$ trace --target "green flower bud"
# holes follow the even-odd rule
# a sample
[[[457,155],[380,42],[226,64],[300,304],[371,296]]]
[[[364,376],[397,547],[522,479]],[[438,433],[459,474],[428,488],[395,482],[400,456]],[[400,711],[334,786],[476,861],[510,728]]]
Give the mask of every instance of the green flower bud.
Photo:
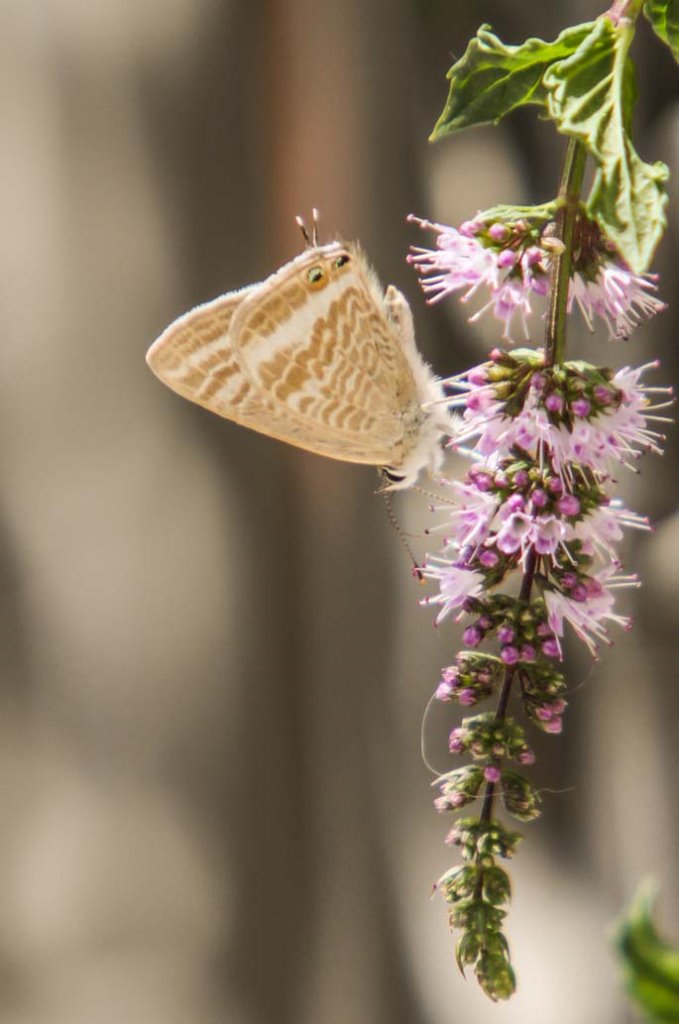
[[[482,954],[477,962],[476,971],[477,978],[485,993],[494,1001],[509,999],[516,989],[516,980],[512,967],[505,957],[493,957]]]
[[[484,899],[495,905],[499,905],[508,902],[511,897],[511,887],[509,877],[505,871],[498,866],[494,866],[483,870],[482,877],[482,894]]]
[[[534,787],[522,776],[517,772],[505,768],[502,773],[501,787],[503,803],[507,811],[519,820],[529,821],[534,819],[540,815],[541,801]]]
[[[481,871],[474,865],[463,865],[446,874],[442,887],[447,901],[451,903],[457,903],[473,896],[481,877]]]
[[[461,972],[464,974],[464,966],[474,964],[479,956],[481,949],[481,944],[478,936],[469,932],[465,932],[456,943],[455,952],[457,964]]]

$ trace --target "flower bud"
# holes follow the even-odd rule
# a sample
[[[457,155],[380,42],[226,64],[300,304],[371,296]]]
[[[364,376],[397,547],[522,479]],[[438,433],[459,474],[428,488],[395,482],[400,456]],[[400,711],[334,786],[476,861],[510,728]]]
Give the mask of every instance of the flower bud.
[[[503,624],[498,628],[497,633],[498,640],[502,644],[511,644],[515,638],[516,634],[514,627],[508,624]]]
[[[515,665],[519,660],[519,652],[515,646],[507,645],[501,649],[500,656],[503,662],[508,666]]]
[[[496,222],[491,224],[488,230],[488,234],[493,241],[498,242],[505,240],[509,234],[509,228],[504,224],[500,222]]]
[[[563,409],[564,402],[562,396],[556,393],[552,392],[545,399],[545,408],[552,413],[560,413]]]
[[[502,772],[502,795],[504,806],[509,813],[523,821],[529,821],[539,816],[540,812],[540,799],[534,787],[517,772],[505,768]]]
[[[464,630],[463,635],[463,640],[465,644],[471,647],[477,647],[483,638],[482,631],[475,625],[471,625]]]
[[[571,410],[576,417],[583,418],[588,416],[591,410],[591,404],[587,399],[581,398],[571,403]]]

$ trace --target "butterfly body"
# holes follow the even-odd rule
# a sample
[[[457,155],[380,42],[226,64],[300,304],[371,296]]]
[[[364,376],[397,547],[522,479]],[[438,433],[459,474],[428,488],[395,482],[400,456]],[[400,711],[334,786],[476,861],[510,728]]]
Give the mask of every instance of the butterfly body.
[[[226,418],[302,448],[337,459],[383,467],[393,489],[410,486],[422,468],[437,469],[441,460],[440,438],[452,430],[441,384],[416,350],[411,312],[405,298],[391,285],[385,294],[358,247],[335,242],[311,247],[264,281],[224,295],[192,310],[174,321],[149,349],[146,361],[159,378],[177,393]]]

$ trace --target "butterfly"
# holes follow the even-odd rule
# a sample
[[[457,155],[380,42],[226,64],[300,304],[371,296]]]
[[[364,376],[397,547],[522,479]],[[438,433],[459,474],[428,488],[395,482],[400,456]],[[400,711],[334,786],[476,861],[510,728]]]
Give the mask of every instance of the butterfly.
[[[412,313],[405,297],[391,285],[384,291],[358,246],[338,241],[319,246],[317,239],[317,211],[311,239],[301,219],[297,218],[307,243],[306,250],[262,282],[223,295],[185,313],[167,327],[147,352],[147,363],[159,379],[178,394],[227,419],[306,450],[344,461],[374,465],[382,469],[386,491],[412,486],[423,467],[435,472],[442,462],[441,438],[453,432],[442,381],[434,375],[416,348]]]

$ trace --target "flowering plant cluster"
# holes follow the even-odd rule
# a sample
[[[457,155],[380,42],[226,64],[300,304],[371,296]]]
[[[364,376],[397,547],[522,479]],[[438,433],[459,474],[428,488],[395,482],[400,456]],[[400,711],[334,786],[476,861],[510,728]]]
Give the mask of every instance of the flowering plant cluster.
[[[632,620],[614,606],[618,589],[639,586],[637,575],[624,572],[618,548],[625,529],[649,530],[647,519],[627,508],[614,494],[615,473],[648,452],[662,453],[662,410],[672,402],[670,390],[652,383],[657,362],[615,370],[565,358],[568,314],[577,306],[591,329],[600,320],[613,340],[625,339],[641,321],[665,308],[647,266],[663,228],[666,168],[641,162],[628,135],[631,94],[621,83],[631,72],[628,50],[643,0],[620,1],[593,23],[566,30],[553,44],[531,39],[522,47],[507,47],[484,26],[450,74],[451,93],[433,137],[499,118],[520,104],[540,102],[559,131],[570,137],[556,200],[535,208],[495,207],[454,228],[411,217],[421,228],[436,232],[435,249],[414,247],[410,258],[430,302],[458,292],[463,302],[482,292],[486,300],[471,319],[492,310],[509,342],[517,319],[526,342],[531,337],[528,318],[537,299],[547,297],[545,338],[539,346],[493,350],[486,361],[447,382],[450,406],[461,414],[451,445],[471,460],[464,479],[441,481],[450,494],[438,509],[442,548],[426,560],[421,572],[436,588],[423,602],[436,609],[436,623],[462,622],[464,648],[443,671],[435,694],[439,701],[467,709],[496,698],[495,708],[466,716],[450,733],[448,750],[466,761],[435,779],[437,811],[448,815],[464,810],[445,840],[459,849],[462,861],[436,883],[448,903],[450,926],[459,933],[456,954],[460,969],[472,966],[484,991],[493,999],[508,998],[516,984],[502,925],[510,895],[509,877],[499,861],[512,856],[521,837],[497,816],[498,801],[510,817],[525,823],[540,815],[539,793],[523,772],[536,761],[527,732],[509,713],[511,692],[517,693],[529,725],[554,735],[562,732],[567,690],[563,669],[564,636],[569,626],[596,659],[614,627],[630,629]],[[581,197],[586,159],[594,161],[595,179],[587,200]],[[645,4],[646,14],[662,39],[658,2]],[[611,67],[621,74],[616,86]]]
[[[563,245],[553,234],[556,203],[533,209],[501,207],[481,212],[455,229],[410,215],[409,221],[436,232],[436,250],[414,247],[408,260],[422,276],[422,286],[431,303],[462,290],[461,301],[465,302],[485,288],[491,295],[482,307],[469,318],[473,322],[489,309],[504,325],[504,338],[510,342],[514,319],[519,317],[525,341],[529,339],[528,318],[533,310],[532,300],[549,292],[551,268],[554,256],[562,251]],[[612,244],[605,239],[596,223],[588,219],[583,206],[575,222],[568,311],[576,304],[591,330],[597,317],[605,323],[611,340],[626,340],[643,319],[663,310],[666,305],[655,295],[657,275],[631,273]]]

